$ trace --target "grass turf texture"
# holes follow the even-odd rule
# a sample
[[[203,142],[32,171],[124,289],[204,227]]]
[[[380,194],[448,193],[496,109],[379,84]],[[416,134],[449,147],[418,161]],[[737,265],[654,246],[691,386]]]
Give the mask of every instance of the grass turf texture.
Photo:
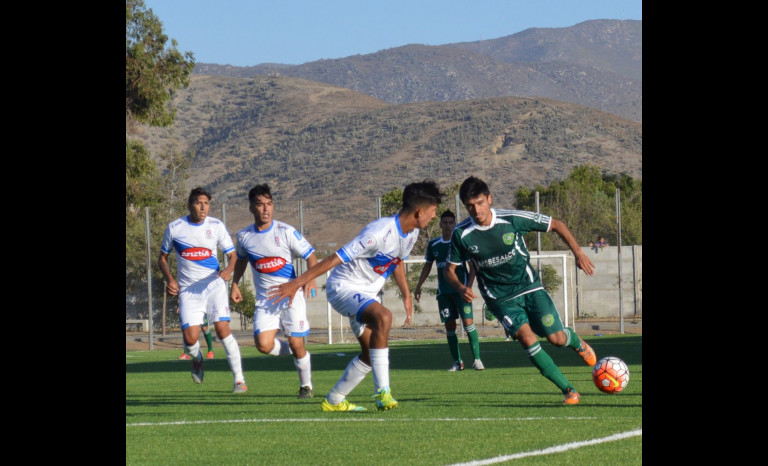
[[[472,357],[467,341],[461,341],[461,352],[467,369],[461,372],[447,372],[452,362],[445,340],[394,341],[390,343],[390,378],[393,396],[400,402],[398,409],[380,412],[374,406],[372,373],[346,398],[369,409],[365,412],[325,413],[319,406],[359,348],[357,344],[311,345],[314,399],[296,400],[299,384],[292,358],[261,355],[254,346],[242,347],[243,367],[249,390],[246,394],[231,394],[233,381],[223,350],[217,344],[217,359],[204,361],[204,384],[193,384],[190,374],[191,362],[177,360],[179,350],[126,352],[126,464],[267,464],[274,465],[315,464],[341,465],[450,464],[494,459],[514,459],[516,464],[642,464],[642,336],[585,337],[599,357],[614,355],[624,360],[630,369],[630,382],[625,390],[615,395],[602,394],[592,383],[591,371],[571,349],[555,347],[541,339],[542,345],[582,396],[580,404],[566,407],[556,386],[538,373],[517,342],[506,342],[501,338],[481,339],[481,356],[486,368],[483,372],[471,369]],[[627,433],[627,437],[608,441],[614,435]]]

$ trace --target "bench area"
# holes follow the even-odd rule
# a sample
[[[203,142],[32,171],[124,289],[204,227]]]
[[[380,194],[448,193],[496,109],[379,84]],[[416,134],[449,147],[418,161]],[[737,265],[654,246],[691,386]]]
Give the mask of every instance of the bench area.
[[[127,319],[125,324],[138,324],[139,326],[139,331],[146,332],[150,331],[149,330],[149,320],[147,319]]]

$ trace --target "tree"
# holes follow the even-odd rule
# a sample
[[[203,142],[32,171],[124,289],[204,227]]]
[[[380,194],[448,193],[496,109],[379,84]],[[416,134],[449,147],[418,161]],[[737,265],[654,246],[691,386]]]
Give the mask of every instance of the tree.
[[[626,174],[614,175],[601,174],[601,168],[587,164],[574,168],[567,178],[561,181],[552,183],[549,187],[521,188],[515,191],[516,209],[536,211],[535,192],[539,191],[541,212],[559,219],[566,223],[576,239],[584,245],[591,239],[616,231],[616,207],[615,203],[616,187],[620,189],[621,196],[622,228],[622,243],[627,244],[642,244],[642,181],[633,179]],[[567,247],[557,235],[541,234],[542,250],[567,249]],[[538,248],[537,234],[532,232],[525,236],[530,251]]]
[[[240,329],[247,329],[248,324],[252,323],[255,309],[256,299],[251,287],[251,283],[245,279],[239,286],[243,299],[237,303],[230,303],[230,307],[231,311],[239,313],[241,316],[241,326],[245,327]]]
[[[179,53],[175,39],[171,41],[171,46],[166,48],[168,37],[163,33],[161,21],[146,7],[143,0],[126,0],[126,299],[144,299],[141,292],[147,286],[146,267],[146,224],[144,208],[150,207],[150,230],[163,232],[164,224],[170,221],[175,196],[171,196],[162,188],[168,185],[149,152],[140,141],[132,140],[127,136],[134,132],[138,123],[153,126],[169,126],[175,118],[175,111],[170,105],[175,89],[189,85],[189,76],[194,66],[192,52]],[[178,169],[184,166],[180,158],[172,155],[166,161]],[[157,267],[153,267],[153,282],[163,280]],[[181,173],[176,171],[164,177],[171,176],[175,187]],[[162,287],[154,287],[155,294],[163,293]]]
[[[188,86],[191,72],[194,66],[194,57],[191,51],[182,53],[177,49],[177,41],[171,38],[171,46],[166,48],[168,37],[162,32],[162,23],[153,13],[151,9],[147,10],[143,0],[126,0],[126,121],[128,127],[135,121],[153,126],[169,126],[175,118],[175,110],[170,105],[175,89]]]
[[[185,211],[187,198],[185,193],[187,190],[185,182],[189,177],[189,171],[193,158],[192,153],[180,152],[176,149],[176,144],[172,142],[167,147],[165,151],[158,156],[163,165],[162,185],[166,188],[163,194],[163,203],[167,208],[168,214],[171,218],[175,217],[177,213]]]
[[[139,208],[136,206],[150,206],[157,205],[161,200],[160,192],[158,188],[159,176],[156,165],[152,160],[150,154],[141,142],[126,139],[126,214],[129,214],[129,209],[133,214]]]

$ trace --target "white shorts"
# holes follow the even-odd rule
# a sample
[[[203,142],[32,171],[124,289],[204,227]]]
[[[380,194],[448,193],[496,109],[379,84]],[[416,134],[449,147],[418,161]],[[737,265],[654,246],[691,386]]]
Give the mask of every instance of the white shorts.
[[[287,336],[294,337],[301,337],[308,336],[310,332],[310,326],[307,317],[306,302],[301,288],[295,295],[291,306],[287,307],[283,305],[273,306],[263,306],[257,303],[254,314],[254,336],[264,331],[279,329]],[[284,301],[287,303],[287,297]]]
[[[332,307],[339,313],[349,318],[350,326],[356,337],[360,337],[364,330],[365,324],[360,321],[360,316],[365,309],[373,302],[380,302],[380,298],[378,294],[371,294],[360,292],[359,290],[339,287],[327,286],[326,293],[327,298]]]
[[[179,315],[182,331],[191,325],[202,325],[207,313],[209,324],[221,321],[231,321],[227,283],[218,276],[209,281],[205,281],[182,288],[178,293],[179,307]]]

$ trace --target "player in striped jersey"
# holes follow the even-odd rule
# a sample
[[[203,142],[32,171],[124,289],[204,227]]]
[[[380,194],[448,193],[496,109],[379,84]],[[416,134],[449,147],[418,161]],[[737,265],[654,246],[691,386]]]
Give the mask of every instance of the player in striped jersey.
[[[509,335],[520,342],[534,366],[563,392],[565,404],[578,404],[580,395],[540,345],[537,338],[543,337],[556,346],[568,346],[578,353],[587,365],[592,366],[596,363],[596,355],[590,346],[580,338],[572,328],[563,328],[556,306],[543,286],[535,268],[530,264],[530,254],[526,247],[523,235],[531,231],[556,232],[573,252],[577,266],[588,275],[594,274],[594,265],[582,250],[565,224],[561,221],[546,215],[527,211],[491,209],[492,196],[486,183],[471,175],[460,185],[459,196],[471,216],[455,227],[452,235],[450,256],[445,271],[445,278],[468,302],[475,298],[473,291],[459,280],[455,269],[469,259],[474,263],[480,292],[489,309],[502,324]]]
[[[378,410],[397,409],[398,403],[391,394],[389,375],[389,356],[388,339],[392,323],[392,312],[381,304],[378,294],[389,276],[393,275],[401,293],[408,318],[412,317],[413,309],[403,263],[412,249],[420,231],[435,217],[437,205],[441,203],[442,194],[434,181],[426,181],[408,184],[404,189],[402,209],[394,216],[381,218],[370,223],[353,239],[332,255],[325,258],[293,281],[271,288],[270,297],[276,301],[293,297],[297,290],[315,278],[333,269],[326,283],[326,290],[329,302],[336,311],[349,318],[350,325],[360,344],[361,352],[350,361],[341,377],[322,402],[321,410],[326,411],[364,411],[367,409],[348,402],[345,397],[364,379],[368,372],[373,372],[374,394]]]
[[[235,252],[232,240],[223,222],[209,215],[211,195],[202,188],[195,188],[190,193],[187,204],[189,214],[170,223],[165,230],[158,259],[159,267],[166,280],[166,290],[171,295],[178,295],[180,320],[186,348],[192,358],[192,378],[195,383],[203,383],[203,359],[198,340],[205,315],[213,323],[216,333],[224,348],[234,379],[233,393],[243,393],[247,391],[242,368],[239,346],[230,329],[230,312],[227,285],[235,265]],[[171,250],[176,252],[178,282],[171,274],[168,259]],[[226,268],[221,271],[217,256],[218,247],[225,253],[229,261]]]
[[[421,295],[421,289],[431,270],[433,263],[437,261],[437,274],[438,282],[437,297],[439,317],[444,324],[450,353],[453,357],[454,363],[448,371],[464,371],[464,364],[461,358],[458,338],[456,334],[456,321],[460,316],[468,338],[474,359],[473,366],[474,370],[483,370],[484,366],[480,358],[479,337],[473,321],[473,308],[471,302],[465,302],[455,289],[446,282],[444,276],[444,270],[450,249],[451,234],[455,226],[456,215],[451,211],[447,210],[441,214],[440,227],[443,235],[432,239],[428,242],[425,255],[425,263],[414,291],[414,297],[419,303]],[[470,261],[470,271],[462,264],[456,268],[457,276],[461,283],[471,288],[475,277],[475,270]]]
[[[312,246],[294,227],[273,218],[274,204],[270,187],[264,183],[253,187],[248,193],[249,211],[254,215],[254,223],[238,232],[236,245],[237,259],[230,296],[235,303],[243,300],[238,284],[249,262],[252,267],[256,296],[254,318],[254,342],[261,353],[275,356],[293,354],[293,361],[298,373],[300,386],[297,399],[313,398],[310,354],[305,348],[304,339],[310,332],[305,300],[316,293],[315,280],[311,280],[306,286],[296,292],[290,305],[287,299],[274,303],[268,303],[267,293],[270,286],[284,283],[297,277],[292,261],[294,257],[302,257],[310,267],[318,263]],[[279,328],[284,332],[288,342],[276,338]]]

